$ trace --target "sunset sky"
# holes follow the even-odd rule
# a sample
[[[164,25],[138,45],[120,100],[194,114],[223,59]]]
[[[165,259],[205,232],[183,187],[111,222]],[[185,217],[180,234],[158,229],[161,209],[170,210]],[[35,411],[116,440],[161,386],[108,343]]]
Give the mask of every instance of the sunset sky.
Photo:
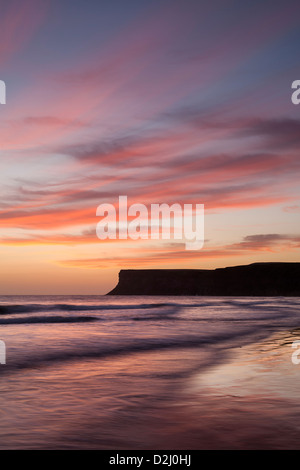
[[[299,46],[300,42],[300,0],[204,0],[11,0],[0,4],[0,77],[7,85],[7,105],[0,105],[0,262],[0,294],[104,294],[116,284],[119,270],[129,268],[211,268],[265,261],[300,261],[300,107],[291,103],[291,83],[300,78]],[[96,208],[101,202],[117,205],[119,195],[127,195],[129,203],[205,204],[205,244],[200,251],[187,251],[181,241],[143,240],[99,240],[96,235]]]

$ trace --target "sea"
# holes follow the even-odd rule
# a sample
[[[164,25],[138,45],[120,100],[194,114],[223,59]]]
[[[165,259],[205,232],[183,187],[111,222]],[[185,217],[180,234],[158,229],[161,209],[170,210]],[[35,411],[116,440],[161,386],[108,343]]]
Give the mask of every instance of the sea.
[[[79,450],[152,449],[300,449],[300,297],[231,297],[59,296],[0,296],[0,450],[28,449],[43,450],[70,449]]]

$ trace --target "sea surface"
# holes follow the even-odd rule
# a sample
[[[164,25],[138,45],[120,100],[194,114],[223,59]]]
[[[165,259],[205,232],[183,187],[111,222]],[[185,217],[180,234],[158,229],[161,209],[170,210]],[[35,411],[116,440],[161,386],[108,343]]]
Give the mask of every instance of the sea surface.
[[[0,449],[238,449],[300,449],[300,364],[292,363],[292,354],[297,352],[292,343],[300,340],[300,298],[276,297],[189,297],[93,296],[1,296],[0,301],[0,338],[6,345],[6,364],[0,364]]]

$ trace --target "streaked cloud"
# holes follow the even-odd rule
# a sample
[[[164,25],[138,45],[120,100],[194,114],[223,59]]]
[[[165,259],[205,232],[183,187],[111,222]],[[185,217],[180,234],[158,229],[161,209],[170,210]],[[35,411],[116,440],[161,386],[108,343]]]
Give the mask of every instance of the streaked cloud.
[[[77,266],[83,269],[91,267],[150,266],[197,266],[221,263],[233,264],[242,260],[276,259],[292,254],[299,261],[299,223],[300,123],[298,109],[290,101],[290,84],[298,77],[299,5],[293,0],[272,3],[272,7],[258,0],[237,3],[230,0],[127,2],[95,2],[87,8],[84,1],[63,1],[12,0],[3,6],[0,21],[0,56],[1,72],[8,86],[8,102],[0,117],[1,166],[0,181],[0,249],[6,266],[17,266],[21,257],[37,266],[44,261],[49,270]],[[100,243],[95,239],[96,207],[106,201],[117,206],[119,195],[127,195],[129,204],[140,202],[149,207],[151,203],[201,203],[205,204],[207,239],[203,251],[187,253],[181,246],[126,244],[126,248],[117,242]],[[69,258],[62,262],[61,250],[68,250]],[[253,227],[260,227],[258,235],[253,234]]]

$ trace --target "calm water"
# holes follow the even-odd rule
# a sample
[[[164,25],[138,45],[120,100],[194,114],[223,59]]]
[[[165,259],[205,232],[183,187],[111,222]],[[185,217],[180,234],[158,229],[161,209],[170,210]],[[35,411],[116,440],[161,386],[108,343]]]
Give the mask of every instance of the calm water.
[[[0,297],[0,339],[6,342],[6,365],[0,365],[0,449],[203,449],[300,448],[300,365],[294,365],[291,360],[293,340],[300,340],[300,298],[129,297],[81,296],[10,297]]]

